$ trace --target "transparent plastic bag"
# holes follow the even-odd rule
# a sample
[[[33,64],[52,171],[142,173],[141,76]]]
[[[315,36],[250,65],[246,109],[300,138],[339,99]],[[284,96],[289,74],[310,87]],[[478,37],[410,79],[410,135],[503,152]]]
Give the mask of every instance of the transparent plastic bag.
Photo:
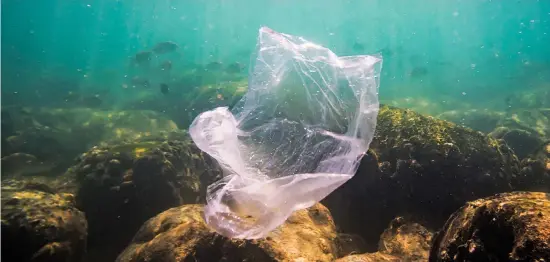
[[[366,152],[373,137],[379,108],[378,93],[382,57],[364,55],[360,56],[338,57],[330,50],[299,37],[276,32],[263,26],[259,31],[256,59],[250,74],[248,91],[231,111],[225,106],[199,114],[190,126],[190,135],[198,147],[216,159],[224,170],[224,178],[208,186],[207,199],[204,214],[206,222],[219,233],[227,237],[253,239],[265,237],[268,233],[283,223],[294,211],[312,206],[351,178],[357,170],[361,156]]]

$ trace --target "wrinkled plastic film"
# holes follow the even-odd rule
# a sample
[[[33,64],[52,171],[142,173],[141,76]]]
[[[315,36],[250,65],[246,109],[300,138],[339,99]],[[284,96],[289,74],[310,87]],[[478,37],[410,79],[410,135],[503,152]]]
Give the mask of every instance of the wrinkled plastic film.
[[[263,26],[259,31],[256,59],[250,73],[248,91],[232,110],[222,107],[201,113],[190,126],[191,137],[198,147],[216,159],[224,171],[224,177],[207,188],[207,203],[204,212],[206,222],[218,232],[228,237],[253,239],[265,237],[268,233],[283,223],[294,211],[309,207],[321,200],[352,177],[357,170],[361,156],[366,152],[373,137],[379,108],[378,95],[379,77],[382,59],[375,56],[360,56],[338,57],[330,50],[299,37],[276,32]]]

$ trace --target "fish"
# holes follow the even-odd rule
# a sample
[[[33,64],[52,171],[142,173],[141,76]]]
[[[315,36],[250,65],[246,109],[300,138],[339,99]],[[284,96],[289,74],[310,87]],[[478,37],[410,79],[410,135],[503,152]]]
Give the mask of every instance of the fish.
[[[137,76],[134,76],[130,81],[132,86],[135,87],[143,87],[147,88],[150,87],[150,83],[148,79]]]
[[[162,42],[158,43],[153,47],[152,51],[157,54],[164,54],[168,53],[173,52],[179,47],[176,43],[169,41],[165,41],[167,42]]]
[[[206,65],[205,69],[208,71],[217,71],[222,69],[222,63],[217,61],[213,62],[210,62],[210,63]]]
[[[365,46],[363,44],[356,42],[355,42],[352,47],[353,51],[360,52],[364,52],[365,50]]]
[[[414,67],[409,74],[410,76],[414,78],[418,77],[422,77],[428,74],[428,71],[426,67],[417,66],[419,67]]]
[[[81,100],[81,104],[86,107],[91,108],[95,108],[100,107],[103,103],[103,101],[99,94],[94,94],[96,95],[84,96]]]
[[[390,57],[396,54],[395,53],[392,49],[388,48],[390,47],[385,47],[383,48],[382,48],[376,51],[376,53],[378,53],[382,54],[383,57]]]
[[[151,60],[152,55],[151,51],[141,51],[135,54],[137,55],[134,56],[134,60],[136,64],[140,64],[147,63]]]
[[[169,86],[167,84],[163,83],[161,83],[160,86],[160,90],[162,94],[167,95],[169,92]]]
[[[226,67],[226,72],[230,74],[237,74],[241,72],[244,68],[244,67],[245,66],[238,62],[233,62],[235,63],[232,63]]]
[[[172,62],[169,60],[167,60],[162,63],[161,62],[160,69],[164,71],[168,71],[172,69]]]

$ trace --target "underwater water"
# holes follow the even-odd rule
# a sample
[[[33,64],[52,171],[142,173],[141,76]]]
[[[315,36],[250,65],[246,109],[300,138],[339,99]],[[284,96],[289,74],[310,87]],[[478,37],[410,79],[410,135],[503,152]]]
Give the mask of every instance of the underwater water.
[[[388,0],[304,1],[276,0],[55,0],[43,1],[1,0],[1,41],[2,257],[7,261],[32,261],[30,256],[58,261],[208,261],[335,261],[359,261],[352,254],[363,254],[374,261],[396,258],[409,261],[482,261],[550,261],[550,241],[544,227],[550,223],[550,11],[549,0]],[[285,89],[272,114],[259,110],[257,114],[268,119],[287,114],[278,125],[257,127],[259,117],[245,119],[250,126],[212,125],[209,120],[200,128],[233,134],[235,141],[212,142],[210,153],[195,142],[213,138],[202,129],[194,133],[190,125],[200,113],[211,110],[224,117],[232,114],[215,108],[235,105],[253,87],[271,86],[269,74],[254,73],[262,27],[309,40],[341,57],[370,55],[382,58],[380,71],[365,73],[379,79],[364,95],[370,103],[357,105],[337,104],[343,108],[327,113],[323,107],[339,99],[315,96],[315,105],[291,96],[310,92]],[[238,231],[257,230],[264,239],[253,242],[213,238],[204,223],[204,209],[194,204],[206,204],[209,192],[225,187],[218,152],[223,152],[223,160],[245,166],[239,174],[262,177],[249,169],[256,164],[271,177],[284,177],[268,186],[237,187],[238,198],[222,192],[218,197],[231,216],[209,215],[219,228]],[[316,128],[324,124],[348,131],[348,137],[334,135],[285,122],[293,117]],[[463,237],[466,243],[482,243],[477,247],[455,241],[460,230],[480,233]],[[255,153],[248,159],[237,159],[238,151],[225,150],[232,146]],[[259,228],[257,218],[243,213],[269,210],[259,216],[270,229]],[[272,101],[261,95],[249,95],[258,101],[250,112]],[[379,117],[343,116],[359,108]],[[330,173],[347,173],[345,179],[328,182]],[[289,183],[282,174],[296,174],[306,177]],[[509,214],[525,214],[525,208],[543,215],[515,217]],[[477,218],[470,215],[478,208],[492,210]],[[257,137],[243,143],[240,138],[249,131]],[[306,168],[320,170],[320,177],[309,177]],[[285,83],[298,84],[304,70]],[[268,52],[273,63],[285,60]],[[296,202],[306,191],[313,196]],[[366,76],[354,79],[360,88]],[[253,196],[245,205],[234,202]],[[293,213],[295,206],[310,208]],[[466,252],[452,247],[468,245]],[[491,209],[505,202],[507,208]],[[327,165],[326,156],[336,156]],[[271,233],[272,228],[291,220]],[[268,200],[278,204],[267,207]]]
[[[315,1],[303,1],[299,4],[289,1],[60,1],[36,2],[5,0],[2,4],[2,81],[3,103],[48,103],[52,94],[60,95],[72,88],[99,94],[112,105],[138,96],[139,91],[129,92],[123,91],[123,84],[131,84],[131,77],[152,73],[129,65],[136,53],[151,49],[159,42],[171,41],[179,45],[177,52],[164,54],[150,62],[154,68],[166,61],[171,61],[170,75],[157,74],[144,76],[153,81],[156,89],[160,80],[187,92],[196,87],[194,83],[179,83],[186,70],[213,62],[220,62],[226,65],[236,62],[242,64],[245,75],[254,46],[258,28],[264,24],[281,32],[302,36],[329,48],[339,55],[369,54],[380,53],[384,56],[384,70],[382,75],[381,100],[411,97],[440,101],[452,99],[477,104],[487,104],[487,97],[504,99],[503,95],[519,90],[547,88],[550,74],[550,24],[549,20],[550,4],[546,1],[424,1],[420,2],[400,1],[352,1],[319,3]]]

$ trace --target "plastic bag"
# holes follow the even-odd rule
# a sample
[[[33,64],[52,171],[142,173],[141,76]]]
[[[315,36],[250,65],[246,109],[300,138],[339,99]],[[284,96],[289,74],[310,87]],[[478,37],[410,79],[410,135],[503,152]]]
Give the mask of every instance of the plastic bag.
[[[253,239],[265,237],[268,233],[283,223],[294,211],[314,205],[352,177],[357,170],[361,156],[366,152],[373,137],[379,108],[378,93],[382,57],[362,55],[358,56],[338,57],[330,50],[299,37],[276,32],[263,26],[259,31],[256,59],[251,70],[248,91],[231,111],[226,106],[202,113],[190,125],[190,135],[198,147],[216,159],[224,171],[224,177],[207,188],[207,204],[204,209],[204,220],[219,233],[227,237]]]

